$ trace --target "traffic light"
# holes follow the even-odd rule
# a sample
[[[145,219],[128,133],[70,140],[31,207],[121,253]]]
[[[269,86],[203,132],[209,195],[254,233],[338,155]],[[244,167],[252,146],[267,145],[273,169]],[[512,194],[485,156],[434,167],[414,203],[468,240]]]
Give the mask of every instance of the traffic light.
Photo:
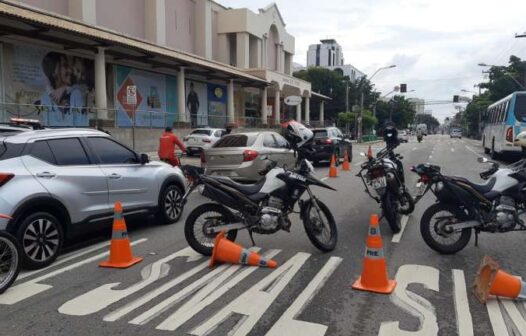
[[[402,93],[406,93],[407,91],[407,84],[400,84],[400,92]]]
[[[458,95],[454,95],[453,97],[453,101],[454,103],[458,103],[460,100],[460,96]]]

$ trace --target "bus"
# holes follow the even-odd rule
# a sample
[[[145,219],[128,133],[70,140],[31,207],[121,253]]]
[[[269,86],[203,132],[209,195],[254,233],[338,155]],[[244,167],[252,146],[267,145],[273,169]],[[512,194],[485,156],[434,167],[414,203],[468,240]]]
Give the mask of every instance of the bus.
[[[496,159],[500,156],[512,152],[519,152],[523,150],[520,145],[514,143],[515,136],[526,129],[526,91],[515,92],[489,106],[484,115],[485,122],[482,143],[486,154],[491,154],[492,159]]]

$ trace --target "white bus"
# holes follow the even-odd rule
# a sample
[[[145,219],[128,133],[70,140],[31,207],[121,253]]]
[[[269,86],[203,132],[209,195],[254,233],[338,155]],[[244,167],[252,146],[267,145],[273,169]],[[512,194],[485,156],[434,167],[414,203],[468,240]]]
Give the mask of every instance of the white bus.
[[[483,147],[486,154],[491,154],[492,159],[496,159],[501,155],[511,152],[520,152],[522,149],[520,145],[514,143],[515,136],[526,129],[526,91],[516,92],[508,96],[489,106],[484,116],[485,123],[482,142]]]

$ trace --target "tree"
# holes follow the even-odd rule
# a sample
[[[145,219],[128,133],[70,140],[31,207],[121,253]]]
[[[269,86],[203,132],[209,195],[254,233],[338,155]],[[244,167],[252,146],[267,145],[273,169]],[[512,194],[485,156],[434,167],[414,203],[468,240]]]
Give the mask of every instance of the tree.
[[[428,130],[434,130],[440,126],[440,124],[438,120],[431,115],[427,114],[419,114],[415,116],[414,121],[415,124],[426,124]]]
[[[338,115],[338,120],[337,124],[345,129],[347,133],[350,133],[351,125],[354,125],[356,121],[357,113],[353,112],[339,112]],[[363,134],[368,134],[378,122],[378,118],[374,117],[372,111],[368,110],[364,110],[362,123],[364,131]]]
[[[416,112],[413,104],[412,104],[403,96],[396,95],[388,101],[381,100],[377,102],[376,111],[376,116],[378,120],[378,126],[383,127],[386,122],[390,120],[389,116],[391,116],[391,120],[395,123],[397,128],[402,129],[407,128],[409,124],[413,122]]]

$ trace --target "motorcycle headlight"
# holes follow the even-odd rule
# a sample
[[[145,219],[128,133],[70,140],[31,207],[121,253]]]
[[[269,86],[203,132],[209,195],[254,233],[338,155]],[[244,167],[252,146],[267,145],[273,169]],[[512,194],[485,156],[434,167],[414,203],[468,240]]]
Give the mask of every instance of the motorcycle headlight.
[[[443,182],[439,182],[436,184],[435,191],[438,192],[439,192],[443,190],[444,186]]]

